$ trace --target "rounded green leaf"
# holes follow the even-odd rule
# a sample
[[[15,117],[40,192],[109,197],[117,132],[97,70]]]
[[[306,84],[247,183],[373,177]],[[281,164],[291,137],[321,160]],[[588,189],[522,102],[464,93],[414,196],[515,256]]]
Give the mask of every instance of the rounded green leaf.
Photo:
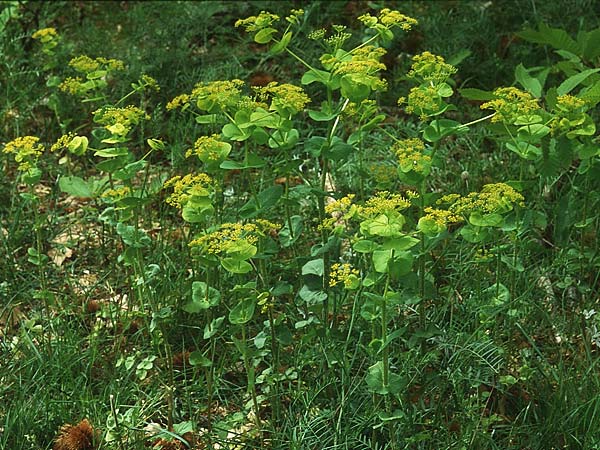
[[[249,297],[242,300],[230,311],[229,315],[229,319],[230,323],[239,325],[246,323],[251,320],[254,313],[255,308],[256,304],[256,298],[252,297]]]

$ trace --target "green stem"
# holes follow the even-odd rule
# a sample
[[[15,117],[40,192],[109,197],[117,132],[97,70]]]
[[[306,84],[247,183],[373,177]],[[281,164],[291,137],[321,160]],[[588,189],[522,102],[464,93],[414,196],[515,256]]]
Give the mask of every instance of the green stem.
[[[383,378],[382,382],[384,390],[387,390],[389,383],[389,348],[386,344],[387,336],[387,324],[388,320],[387,315],[387,295],[389,287],[390,277],[389,271],[387,272],[384,290],[383,295],[382,305],[381,322],[381,339],[383,348],[382,351]],[[393,249],[392,251],[392,259],[393,257]]]
[[[269,307],[268,316],[271,335],[271,355],[272,373],[276,375],[279,371],[279,352],[277,340],[274,328],[275,326],[272,307]],[[281,405],[281,400],[279,394],[279,380],[275,377],[274,386],[274,394],[272,403],[274,423],[279,424]]]
[[[248,387],[250,391],[252,399],[255,417],[255,421],[256,425],[259,430],[262,428],[259,412],[258,402],[257,398],[255,382],[254,369],[249,358],[247,347],[246,337],[246,324],[241,324],[242,334],[243,358],[247,374]]]

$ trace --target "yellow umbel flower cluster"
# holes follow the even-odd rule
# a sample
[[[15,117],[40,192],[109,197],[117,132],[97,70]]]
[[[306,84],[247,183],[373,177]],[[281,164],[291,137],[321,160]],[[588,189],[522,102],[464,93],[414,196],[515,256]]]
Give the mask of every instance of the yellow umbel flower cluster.
[[[447,225],[461,222],[463,221],[463,217],[454,212],[449,210],[440,209],[429,207],[425,207],[424,210],[425,215],[422,218],[422,220],[429,220],[434,222],[440,227],[445,228]]]
[[[93,112],[94,120],[97,123],[105,125],[105,128],[113,134],[121,136],[125,136],[135,125],[139,124],[141,120],[149,120],[151,117],[139,108],[132,105],[130,105],[124,108],[119,108],[109,107],[101,108]]]
[[[330,36],[322,40],[334,51],[341,48],[348,39],[351,38],[352,34],[346,31],[345,31],[347,27],[343,25],[331,25],[334,33]],[[323,37],[326,35],[324,33]]]
[[[358,206],[358,214],[364,218],[371,218],[385,213],[402,211],[410,206],[411,202],[399,194],[391,193],[387,191],[380,191],[366,201],[363,206]]]
[[[80,77],[68,77],[59,85],[59,89],[69,94],[74,95],[79,95],[84,93],[90,90],[84,84],[84,80]]]
[[[192,91],[190,98],[196,101],[198,107],[202,110],[209,112],[218,112],[227,111],[237,106],[242,98],[241,89],[244,85],[244,81],[237,79],[232,80],[207,82],[202,82],[197,84]]]
[[[327,32],[327,30],[323,28],[322,28],[311,31],[308,36],[309,39],[317,41],[322,39],[326,36]]]
[[[299,25],[300,23],[300,18],[304,15],[305,11],[302,9],[291,9],[289,15],[285,18],[289,23]]]
[[[188,149],[185,155],[187,158],[193,155],[195,155],[202,161],[206,163],[218,161],[222,159],[221,155],[222,155],[224,145],[231,148],[230,144],[223,142],[219,139],[221,135],[215,134],[208,136],[202,136],[195,141],[193,149]]]
[[[583,100],[577,97],[568,94],[557,97],[555,106],[553,110],[554,116],[550,124],[551,131],[553,135],[564,133],[576,128],[581,125],[586,121],[587,116],[586,112],[588,108],[587,103]]]
[[[72,132],[70,132],[64,135],[63,135],[51,146],[50,151],[54,153],[62,150],[66,150],[74,154],[79,155],[83,155],[87,151],[88,145],[88,141],[87,137],[83,136],[79,136]]]
[[[270,110],[279,110],[284,109],[292,114],[295,114],[303,110],[310,101],[310,99],[301,87],[286,83],[282,84],[275,82],[270,82],[267,86],[261,87],[253,87],[261,101],[266,101],[271,98]]]
[[[423,141],[417,138],[407,139],[401,140],[393,144],[392,149],[395,153],[397,157],[400,169],[402,172],[407,173],[411,171],[421,174],[428,174],[431,164],[431,156],[425,154],[425,145]]]
[[[398,27],[405,31],[409,31],[413,26],[418,24],[418,21],[395,10],[391,10],[388,8],[383,8],[377,17],[371,15],[367,13],[357,18],[365,25],[370,28],[374,27],[379,23],[388,28]]]
[[[332,216],[323,220],[323,221],[319,226],[320,229],[333,229],[337,224],[342,225],[342,221],[351,217],[356,209],[356,207],[353,202],[356,194],[350,194],[340,199],[331,201],[325,205],[325,213]]]
[[[338,200],[334,200],[325,206],[325,212],[328,214],[340,213],[344,214],[348,212],[353,203],[353,200],[356,194],[350,194]]]
[[[451,76],[457,72],[457,69],[453,66],[445,62],[444,58],[426,51],[413,57],[413,64],[407,76],[418,80],[428,82],[436,85],[447,81]]]
[[[253,245],[257,243],[260,238],[265,236],[269,232],[279,229],[280,225],[271,222],[263,219],[258,219],[253,222],[247,223],[222,223],[217,230],[193,240],[189,244],[190,247],[200,247],[204,253],[215,255],[226,253],[233,248],[238,245],[240,241]]]
[[[131,191],[131,188],[126,186],[116,188],[112,189],[109,189],[102,193],[101,198],[106,202],[111,204],[116,202],[130,195]]]
[[[34,136],[23,136],[15,139],[4,145],[3,153],[14,155],[15,162],[19,163],[18,170],[23,172],[27,171],[35,166],[39,157],[44,151],[44,146],[38,143],[40,139]]]
[[[185,206],[192,196],[197,195],[204,197],[210,195],[214,188],[214,183],[211,177],[204,173],[197,174],[188,174],[184,176],[176,176],[166,181],[163,185],[164,190],[165,189],[173,186],[173,193],[165,199],[166,203],[181,209]]]
[[[340,264],[341,263],[336,263],[331,266],[330,275],[329,286],[333,287],[341,283],[346,289],[354,289],[358,287],[359,283],[359,279],[358,277],[360,273],[357,269],[352,267],[350,264],[346,263]]]
[[[396,180],[397,176],[395,167],[391,165],[384,163],[373,163],[368,166],[368,170],[376,182],[382,185],[386,185],[390,184]]]
[[[275,22],[279,21],[280,17],[276,15],[266,11],[261,11],[258,16],[251,16],[245,19],[240,19],[235,22],[235,27],[242,27],[248,32],[259,31],[265,28],[271,27]],[[294,10],[292,10],[292,16],[298,17],[301,14],[294,14]],[[299,12],[303,10],[295,10],[299,13]]]
[[[68,148],[74,138],[75,138],[76,134],[72,132],[68,132],[70,133],[63,135],[51,146],[50,151],[54,153],[54,152]]]
[[[48,43],[58,38],[59,36],[55,28],[49,27],[50,28],[45,28],[38,30],[32,34],[31,38],[38,40],[43,43]]]
[[[143,87],[146,88],[159,92],[160,90],[160,86],[158,83],[156,79],[144,73],[141,77],[140,82]]]
[[[443,101],[436,87],[424,84],[416,87],[412,87],[407,98],[401,96],[398,100],[398,105],[400,106],[406,103],[405,111],[410,114],[420,115],[421,120],[425,120],[429,117],[438,113],[443,108]]]
[[[333,70],[333,74],[346,75],[351,75],[354,79],[359,80],[364,84],[368,84],[373,90],[384,90],[387,86],[386,81],[379,78],[378,73],[387,67],[380,61],[381,57],[387,53],[385,49],[368,45],[363,47],[358,48],[352,52],[349,59],[345,56],[342,58],[338,58],[330,54],[323,55],[320,59],[324,67],[329,70]]]
[[[125,68],[123,61],[115,59],[109,59],[102,57],[93,59],[86,55],[81,55],[70,60],[68,65],[78,72],[88,74],[100,70],[115,71],[120,70],[124,70]]]
[[[352,57],[350,61],[341,61],[336,65],[335,72],[341,74],[356,73],[370,75],[386,69],[385,64],[381,63],[380,60],[387,52],[384,48],[368,45],[363,47],[358,48],[352,52]]]
[[[503,213],[512,210],[515,205],[523,205],[524,198],[520,193],[510,186],[504,183],[486,184],[480,192],[471,192],[465,197],[455,194],[451,194],[444,196],[437,201],[437,204],[448,204],[447,210],[457,216],[466,216],[473,212],[478,212],[483,214],[498,213]]]
[[[180,94],[167,103],[166,108],[167,110],[171,110],[179,108],[182,108],[188,105],[189,105],[190,99],[190,95],[188,94]]]
[[[497,112],[491,120],[493,122],[503,122],[508,124],[512,124],[521,116],[531,114],[540,110],[540,107],[537,100],[530,94],[513,87],[503,87],[495,90],[493,93],[496,99],[484,103],[479,107],[482,109],[491,109]]]

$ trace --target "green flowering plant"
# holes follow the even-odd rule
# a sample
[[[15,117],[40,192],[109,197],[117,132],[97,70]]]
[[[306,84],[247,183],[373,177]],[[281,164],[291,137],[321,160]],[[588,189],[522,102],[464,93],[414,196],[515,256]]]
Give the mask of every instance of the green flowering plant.
[[[33,33],[31,37],[37,40],[41,43],[43,47],[43,51],[48,54],[51,54],[53,49],[57,46],[60,41],[60,37],[56,29],[52,27],[40,29]]]
[[[45,148],[43,144],[39,143],[40,138],[35,136],[19,137],[5,144],[2,151],[5,154],[12,155],[15,162],[18,163],[18,169],[24,182],[30,185],[36,184],[40,179],[42,174],[41,170],[38,166],[38,161],[40,157],[44,152]]]
[[[115,59],[108,59],[103,57],[93,58],[86,55],[81,55],[70,60],[68,64],[78,75],[66,78],[59,84],[58,88],[65,93],[82,98],[84,102],[94,101],[103,98],[103,92],[108,86],[109,80],[114,77],[114,73],[126,70],[123,61]]]
[[[184,220],[191,223],[204,222],[215,212],[212,203],[216,187],[213,179],[203,172],[198,174],[188,174],[184,176],[175,176],[168,180],[163,184],[163,188],[171,188],[174,190],[165,200],[168,204],[181,210],[182,216]]]
[[[218,261],[223,268],[232,274],[243,274],[252,271],[253,267],[248,261],[257,255],[259,240],[268,238],[270,232],[278,230],[281,226],[264,219],[257,219],[251,222],[243,223],[223,223],[219,225],[215,229],[192,240],[188,245],[205,261]]]

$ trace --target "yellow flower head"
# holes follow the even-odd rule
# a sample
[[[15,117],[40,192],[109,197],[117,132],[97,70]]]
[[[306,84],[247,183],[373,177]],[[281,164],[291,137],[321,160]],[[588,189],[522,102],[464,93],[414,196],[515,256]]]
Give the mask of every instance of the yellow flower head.
[[[58,34],[55,28],[49,27],[50,28],[45,28],[38,30],[37,31],[33,33],[32,38],[38,40],[43,43],[49,42],[57,38],[58,38]]]
[[[135,125],[139,124],[141,120],[149,120],[151,117],[139,108],[132,105],[122,108],[107,107],[99,109],[93,112],[94,120],[97,123],[105,125],[105,128],[113,134],[121,136],[125,136]]]
[[[144,74],[143,74],[140,79],[141,83],[144,87],[155,91],[158,92],[160,91],[160,87],[156,79],[148,75]]]
[[[205,253],[215,255],[226,253],[232,249],[237,248],[240,241],[254,246],[262,236],[263,237],[270,231],[277,230],[280,226],[266,220],[258,219],[256,221],[244,224],[239,222],[235,223],[222,223],[217,230],[193,240],[189,245],[191,247],[198,247]]]
[[[77,136],[75,133],[71,132],[67,134],[62,136],[51,146],[50,151],[55,152],[63,150],[67,150],[71,153],[78,155],[82,155],[86,152],[88,144],[88,139],[84,136]]]
[[[325,207],[325,213],[331,216],[330,218],[324,219],[318,228],[325,229],[333,229],[337,226],[343,226],[343,221],[352,217],[356,210],[356,205],[354,205],[353,200],[355,198],[355,194],[350,194],[338,200],[331,200]]]
[[[324,39],[324,42],[334,51],[341,48],[348,39],[352,37],[352,34],[346,31],[346,26],[340,25],[331,25],[334,32],[332,35]]]
[[[177,96],[167,103],[166,108],[167,110],[171,110],[179,108],[182,108],[188,105],[189,105],[190,99],[190,98],[189,94],[182,94]]]
[[[413,64],[407,76],[413,78],[423,81],[429,82],[433,84],[439,84],[444,82],[454,74],[457,72],[457,69],[453,66],[445,62],[444,58],[426,51],[413,57]]]
[[[237,107],[242,98],[241,89],[244,85],[243,81],[238,79],[221,81],[205,82],[198,83],[194,88],[191,94],[190,98],[196,101],[197,106],[204,111],[211,112],[219,112],[228,110]]]
[[[67,77],[58,87],[62,91],[72,95],[77,95],[84,94],[88,89],[84,84],[84,80],[80,77]]]
[[[57,142],[52,145],[50,149],[51,152],[56,152],[56,151],[68,148],[69,145],[75,136],[75,133],[71,132],[67,133],[69,134],[63,135],[57,140]]]
[[[403,197],[403,195],[391,193],[387,191],[380,191],[366,201],[363,206],[358,207],[358,212],[361,217],[370,218],[386,213],[402,211],[410,206],[410,201]]]
[[[173,188],[173,193],[166,198],[166,203],[181,209],[184,207],[193,196],[207,197],[214,191],[214,183],[211,177],[204,173],[196,174],[188,174],[184,176],[175,176],[168,180],[163,184],[163,188]]]
[[[309,32],[308,38],[316,41],[324,39],[327,33],[327,29],[322,28],[311,31],[310,34]]]
[[[475,211],[483,214],[500,213],[504,213],[512,210],[514,206],[523,204],[524,198],[520,193],[510,186],[504,183],[486,184],[480,192],[471,192],[465,197],[455,194],[451,194],[444,196],[437,201],[437,204],[447,204],[447,210],[457,216],[467,216]]]
[[[370,28],[374,28],[379,24],[380,24],[389,29],[394,27],[398,27],[405,31],[410,30],[413,26],[418,24],[418,21],[395,10],[391,10],[387,8],[382,9],[377,17],[372,16],[368,13],[358,17],[358,20],[362,22],[366,26]]]
[[[417,138],[411,138],[398,141],[392,147],[392,149],[396,154],[401,172],[407,173],[412,171],[421,174],[428,175],[431,165],[431,156],[425,154],[425,145],[423,141]]]
[[[34,167],[44,150],[44,146],[38,143],[40,138],[33,136],[23,136],[15,139],[4,145],[3,153],[14,155],[15,162],[19,163],[18,170],[22,171],[26,171]]]
[[[285,18],[288,22],[292,24],[299,25],[300,23],[300,18],[304,15],[305,11],[302,9],[291,9],[290,11],[290,15]]]
[[[346,289],[355,289],[359,286],[360,282],[358,277],[360,273],[357,269],[352,267],[350,264],[346,263],[340,264],[341,263],[336,263],[331,266],[330,275],[329,285],[333,287],[341,283]]]
[[[271,99],[270,110],[279,110],[283,109],[290,112],[291,114],[295,114],[303,110],[306,105],[310,102],[310,99],[301,87],[290,84],[280,84],[276,82],[271,82],[266,86],[253,88],[257,93],[260,99],[264,101]]]
[[[259,31],[265,28],[272,27],[280,18],[276,15],[262,10],[258,16],[251,16],[245,19],[240,19],[235,22],[235,27],[242,27],[248,32]],[[292,15],[296,17],[301,14]]]
[[[205,164],[214,164],[222,162],[228,155],[231,149],[231,145],[220,140],[220,135],[214,134],[211,136],[203,136],[197,139],[193,149],[188,149],[185,156],[188,157],[195,155]]]
[[[426,120],[430,117],[438,114],[445,105],[442,99],[437,88],[431,85],[421,85],[416,87],[411,88],[407,99],[403,97],[399,98],[398,103],[400,105],[406,103],[405,111],[410,114],[417,114],[422,120]]]
[[[554,118],[551,120],[550,125],[551,130],[554,135],[565,133],[582,125],[588,117],[586,113],[588,106],[585,101],[577,97],[568,94],[560,96],[556,100],[556,104],[553,109]]]
[[[49,55],[53,55],[53,49],[59,44],[60,38],[55,28],[43,28],[33,33],[32,38],[39,41],[42,45],[42,51]]]
[[[130,195],[131,189],[126,186],[113,189],[109,189],[102,193],[101,198],[107,203],[112,204]]]
[[[452,211],[441,209],[429,207],[425,207],[424,211],[425,215],[421,219],[432,221],[436,223],[440,227],[445,228],[447,225],[461,222],[463,219],[461,216]]]
[[[88,74],[101,69],[109,71],[124,70],[124,63],[120,60],[101,57],[93,59],[86,55],[81,55],[70,60],[69,65],[78,72]]]
[[[494,95],[497,99],[481,104],[480,109],[491,109],[496,111],[496,115],[492,118],[492,122],[503,122],[508,124],[512,124],[521,116],[532,114],[540,109],[538,101],[528,93],[520,90],[514,87],[503,87],[495,90]]]

